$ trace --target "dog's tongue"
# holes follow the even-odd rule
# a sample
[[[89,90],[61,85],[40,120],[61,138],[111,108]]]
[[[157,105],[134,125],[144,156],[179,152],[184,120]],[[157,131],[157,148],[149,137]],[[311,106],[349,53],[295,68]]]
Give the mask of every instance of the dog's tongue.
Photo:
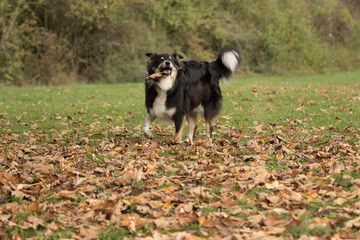
[[[163,72],[166,74],[171,74],[171,70],[169,69],[165,69]]]

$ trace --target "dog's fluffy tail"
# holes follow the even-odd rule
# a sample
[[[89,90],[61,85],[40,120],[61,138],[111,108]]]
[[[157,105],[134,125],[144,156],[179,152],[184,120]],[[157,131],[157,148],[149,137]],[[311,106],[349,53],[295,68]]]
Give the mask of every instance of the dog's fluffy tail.
[[[234,47],[224,47],[219,53],[216,62],[222,66],[225,67],[224,71],[221,71],[222,75],[227,79],[233,74],[242,61],[242,55],[240,50]]]

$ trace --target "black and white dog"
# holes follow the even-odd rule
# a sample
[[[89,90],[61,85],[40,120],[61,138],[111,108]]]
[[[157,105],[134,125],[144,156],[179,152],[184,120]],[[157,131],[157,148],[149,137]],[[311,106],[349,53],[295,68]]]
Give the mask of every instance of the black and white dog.
[[[212,132],[214,119],[218,114],[222,105],[222,96],[219,81],[223,79],[228,79],[233,73],[242,60],[241,53],[237,48],[231,47],[226,47],[220,51],[216,60],[212,62],[180,61],[183,57],[178,54],[165,54],[147,53],[149,60],[147,64],[147,70],[148,76],[145,83],[147,115],[144,125],[143,130],[145,136],[150,138],[153,136],[150,130],[151,123],[157,118],[161,120],[169,120],[175,123],[176,141],[181,140],[184,124],[184,117],[186,117],[188,122],[189,128],[188,139],[192,145],[197,125],[197,116],[199,113],[203,114],[206,124],[206,134],[208,141],[212,142]]]

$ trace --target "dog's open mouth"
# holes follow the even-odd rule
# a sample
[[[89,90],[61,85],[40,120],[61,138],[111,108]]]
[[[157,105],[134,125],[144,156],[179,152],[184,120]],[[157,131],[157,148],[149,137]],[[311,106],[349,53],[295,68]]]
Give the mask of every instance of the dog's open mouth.
[[[172,68],[168,67],[164,67],[166,68],[162,68],[161,71],[164,75],[171,75],[172,71]]]

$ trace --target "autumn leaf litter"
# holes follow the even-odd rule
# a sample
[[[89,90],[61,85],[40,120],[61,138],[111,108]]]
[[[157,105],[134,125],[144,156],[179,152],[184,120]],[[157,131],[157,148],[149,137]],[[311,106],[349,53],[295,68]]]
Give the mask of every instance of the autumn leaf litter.
[[[83,137],[72,131],[65,131],[46,133],[36,130],[19,134],[5,134],[0,136],[0,171],[1,193],[0,218],[0,237],[6,238],[8,229],[21,240],[20,232],[33,229],[46,238],[52,237],[56,232],[71,229],[71,239],[96,239],[114,231],[123,232],[125,237],[152,239],[258,239],[262,238],[271,239],[296,238],[309,239],[312,235],[324,239],[355,239],[360,233],[360,171],[359,130],[351,127],[339,130],[332,126],[308,129],[303,129],[298,121],[289,120],[286,126],[267,125],[255,121],[252,128],[245,132],[239,128],[218,124],[213,147],[207,145],[201,134],[192,147],[186,141],[175,145],[169,136],[173,128],[155,127],[159,137],[149,140],[141,136],[141,127],[128,128],[110,125],[90,124]],[[108,121],[115,121],[111,116],[107,116]],[[231,121],[231,115],[224,117]]]

